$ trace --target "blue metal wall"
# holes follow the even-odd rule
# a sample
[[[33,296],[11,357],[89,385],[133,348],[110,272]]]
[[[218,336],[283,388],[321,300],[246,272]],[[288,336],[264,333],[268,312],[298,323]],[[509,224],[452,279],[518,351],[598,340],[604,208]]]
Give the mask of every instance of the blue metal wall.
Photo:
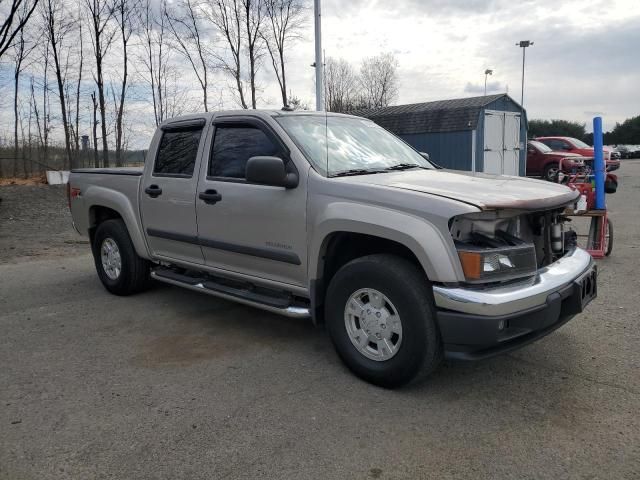
[[[467,131],[445,132],[438,132],[404,135],[400,135],[404,140],[418,150],[428,153],[431,159],[437,164],[445,168],[468,171],[472,170],[472,130]]]

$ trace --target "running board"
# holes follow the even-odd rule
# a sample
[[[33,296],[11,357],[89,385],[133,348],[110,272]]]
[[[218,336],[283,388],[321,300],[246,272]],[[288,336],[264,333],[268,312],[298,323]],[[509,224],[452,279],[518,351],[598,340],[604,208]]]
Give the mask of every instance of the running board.
[[[220,281],[214,277],[208,276],[193,276],[177,272],[171,269],[159,267],[151,272],[151,278],[169,284],[233,301],[292,318],[307,318],[311,317],[309,307],[294,304],[292,295],[262,288],[251,288],[250,284]]]

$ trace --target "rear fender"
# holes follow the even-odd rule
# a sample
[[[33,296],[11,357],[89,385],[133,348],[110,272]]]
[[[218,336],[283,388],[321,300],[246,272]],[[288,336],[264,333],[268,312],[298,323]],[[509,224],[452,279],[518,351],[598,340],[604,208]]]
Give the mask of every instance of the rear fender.
[[[95,226],[95,219],[91,216],[92,207],[107,207],[117,212],[123,220],[126,226],[136,252],[142,258],[150,259],[145,239],[143,235],[138,213],[131,201],[125,194],[115,190],[95,185],[90,185],[83,194],[84,200],[84,204],[87,206],[88,222],[89,229]]]

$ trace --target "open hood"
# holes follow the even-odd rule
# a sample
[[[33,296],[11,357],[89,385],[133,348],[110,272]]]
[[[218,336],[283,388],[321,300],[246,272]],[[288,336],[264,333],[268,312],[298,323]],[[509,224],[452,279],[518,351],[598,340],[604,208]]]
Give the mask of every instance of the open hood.
[[[574,201],[579,197],[579,193],[565,186],[540,180],[511,176],[503,176],[447,170],[410,170],[397,172],[343,177],[348,182],[366,183],[436,195],[471,204],[483,210],[501,209],[544,210],[564,206]]]

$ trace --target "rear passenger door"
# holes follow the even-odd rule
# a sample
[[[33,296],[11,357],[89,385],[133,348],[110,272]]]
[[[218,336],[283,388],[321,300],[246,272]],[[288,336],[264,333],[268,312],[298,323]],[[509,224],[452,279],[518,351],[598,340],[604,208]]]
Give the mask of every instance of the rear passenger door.
[[[209,149],[207,161],[202,163],[196,206],[199,240],[208,266],[277,282],[301,286],[305,286],[306,258],[306,172],[299,172],[300,182],[298,188],[286,189],[281,187],[251,184],[245,180],[245,169],[248,159],[254,156],[278,156],[287,162],[287,168],[295,169],[286,146],[274,130],[263,120],[253,117],[229,118],[221,117],[215,121],[212,145]]]
[[[153,166],[146,166],[140,193],[140,204],[142,223],[150,250],[154,256],[200,264],[204,263],[202,251],[198,244],[195,202],[197,183],[197,165],[203,151],[205,119],[196,119],[163,126],[154,137],[155,148],[149,149],[156,152],[155,158],[146,161],[153,161]]]

